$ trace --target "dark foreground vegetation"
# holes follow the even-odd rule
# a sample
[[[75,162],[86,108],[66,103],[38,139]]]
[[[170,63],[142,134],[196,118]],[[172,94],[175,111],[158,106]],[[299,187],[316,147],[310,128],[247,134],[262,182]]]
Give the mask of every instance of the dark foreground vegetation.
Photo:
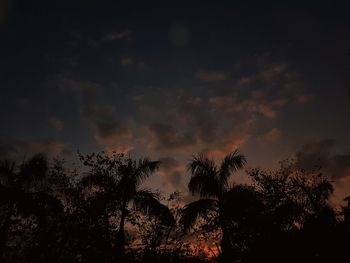
[[[222,262],[347,262],[350,221],[349,207],[332,206],[329,201],[333,191],[332,183],[318,170],[304,170],[290,161],[283,162],[277,171],[268,172],[257,169],[246,171],[251,184],[233,184],[230,180],[231,175],[246,165],[245,157],[234,151],[218,164],[203,155],[194,156],[188,167],[191,177],[188,187],[191,194],[196,195],[195,201],[186,204],[182,198],[188,194],[175,192],[167,196],[143,186],[144,181],[155,172],[160,164],[145,158],[136,160],[121,154],[110,156],[99,154],[80,156],[82,166],[78,169],[71,169],[65,166],[63,161],[56,159],[48,162],[45,156],[39,154],[20,164],[5,160],[0,163],[0,248],[1,262],[201,262],[205,261]]]

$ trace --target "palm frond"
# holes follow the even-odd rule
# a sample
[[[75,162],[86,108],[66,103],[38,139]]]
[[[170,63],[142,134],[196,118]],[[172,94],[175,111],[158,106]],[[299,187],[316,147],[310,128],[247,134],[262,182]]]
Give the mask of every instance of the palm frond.
[[[117,179],[110,176],[104,173],[98,172],[94,172],[88,174],[80,180],[79,185],[79,186],[84,188],[95,187],[100,187],[106,190],[109,189],[114,189],[117,183]]]
[[[137,163],[135,160],[133,175],[133,177],[135,177],[137,185],[141,184],[143,180],[147,179],[147,178],[159,168],[159,161],[151,161],[147,158],[142,158],[137,161]]]
[[[213,160],[209,159],[202,155],[193,156],[193,160],[188,164],[188,170],[193,174],[188,185],[189,189],[192,194],[199,194],[201,197],[218,196],[220,193],[219,183],[217,173],[217,169]]]
[[[199,155],[194,155],[191,162],[188,165],[188,169],[192,174],[205,173],[209,171],[216,173],[217,168],[214,161],[215,160],[210,159],[204,155],[202,154],[197,154]]]
[[[218,203],[217,200],[209,199],[200,199],[200,200],[192,202],[186,205],[181,212],[180,224],[182,225],[185,232],[187,232],[192,228],[196,221],[198,217],[206,215],[208,212],[213,211],[217,212]]]
[[[213,196],[218,197],[220,194],[220,189],[218,178],[212,174],[197,174],[192,176],[188,185],[189,191],[190,189],[191,194],[199,194],[199,196],[204,197],[208,197]]]
[[[29,187],[30,187],[43,180],[47,175],[49,168],[47,159],[45,155],[43,154],[39,154],[35,155],[30,159],[22,164],[20,168],[20,179],[19,183],[24,186]]]
[[[246,159],[244,155],[239,154],[237,150],[235,150],[224,158],[221,163],[219,175],[220,179],[220,183],[222,187],[227,189],[228,185],[228,180],[231,175],[235,172],[244,167],[246,163]]]
[[[139,190],[136,194],[133,200],[134,207],[145,214],[148,215],[154,216],[160,219],[162,224],[167,226],[171,226],[175,224],[175,220],[169,208],[166,206],[160,203],[156,194],[148,190],[142,189],[144,190]]]
[[[124,202],[128,202],[134,197],[137,192],[137,186],[134,180],[131,180],[130,177],[126,176],[123,176],[120,181],[119,181],[115,190],[115,194],[116,198]]]

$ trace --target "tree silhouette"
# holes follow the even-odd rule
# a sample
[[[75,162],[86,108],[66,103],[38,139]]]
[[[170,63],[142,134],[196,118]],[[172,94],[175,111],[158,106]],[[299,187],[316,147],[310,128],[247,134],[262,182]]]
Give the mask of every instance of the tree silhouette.
[[[330,210],[329,199],[333,192],[333,188],[332,184],[327,177],[322,174],[318,169],[308,171],[299,167],[291,160],[286,160],[281,163],[281,167],[275,171],[269,172],[258,169],[254,169],[248,173],[251,177],[256,191],[259,192],[268,210],[273,213],[275,222],[280,228],[289,229],[294,228],[296,224],[302,225],[310,219],[324,215],[324,212]]]
[[[1,222],[0,237],[0,252],[2,257],[8,240],[10,231],[13,224],[12,217],[16,215],[21,217],[23,221],[31,216],[36,218],[38,232],[39,244],[43,249],[48,243],[48,236],[44,233],[49,226],[47,220],[49,215],[56,212],[62,211],[62,205],[56,198],[50,195],[47,188],[48,170],[48,164],[44,155],[38,154],[33,157],[19,166],[12,162],[4,161],[0,163],[0,203],[3,217]],[[45,249],[41,252],[45,254],[47,251]]]
[[[221,162],[220,166],[217,166],[213,160],[201,154],[194,156],[192,160],[188,165],[188,169],[192,175],[188,186],[189,190],[193,195],[198,194],[201,198],[198,200],[188,204],[183,208],[181,222],[186,232],[191,228],[192,228],[199,216],[204,216],[211,211],[215,213],[217,223],[222,232],[221,248],[223,261],[230,261],[230,235],[228,226],[227,209],[226,201],[231,189],[229,181],[230,176],[239,169],[243,168],[246,163],[245,157],[236,151],[226,156]]]
[[[336,255],[329,252],[334,245],[336,240],[335,236],[337,223],[336,214],[329,202],[329,198],[333,192],[333,188],[331,183],[327,177],[321,174],[319,170],[305,170],[299,167],[292,161],[287,160],[280,163],[281,167],[275,171],[264,171],[260,169],[253,169],[247,173],[253,178],[253,186],[265,208],[262,212],[265,220],[263,223],[264,227],[260,233],[261,238],[257,243],[252,245],[248,262],[255,262],[259,260],[273,262],[320,262],[321,260],[332,261]]]
[[[348,205],[338,212],[330,200],[333,190],[332,182],[318,170],[304,170],[291,161],[281,162],[281,167],[274,171],[254,169],[248,171],[252,184],[230,184],[230,176],[245,165],[246,159],[236,151],[224,158],[218,165],[211,159],[203,155],[196,155],[187,166],[192,175],[188,186],[191,193],[199,195],[200,199],[183,207],[179,192],[170,195],[168,199],[162,198],[161,193],[142,188],[143,182],[155,172],[159,164],[146,158],[133,159],[122,154],[109,155],[93,154],[80,157],[84,165],[80,170],[68,170],[59,159],[49,163],[43,155],[37,155],[20,165],[6,161],[0,161],[0,236],[1,262],[194,262],[203,262],[209,260],[205,251],[199,244],[204,241],[207,245],[212,241],[213,247],[208,247],[218,258],[209,259],[214,263],[218,259],[225,262],[339,262],[347,257],[347,240],[350,230]],[[197,236],[197,240],[189,239],[182,234],[191,229]],[[166,201],[168,206],[163,205],[160,201]]]
[[[342,200],[346,202],[346,206],[343,206],[342,209],[342,213],[344,217],[344,222],[349,223],[350,221],[350,196],[348,196]]]
[[[113,157],[97,155],[95,163],[91,161],[95,156],[82,157],[84,164],[93,167],[92,172],[81,181],[83,185],[87,186],[100,187],[104,190],[93,197],[98,209],[104,207],[110,210],[115,210],[119,212],[119,224],[117,236],[117,247],[120,255],[124,255],[126,242],[125,233],[125,225],[130,213],[129,208],[131,202],[134,208],[147,215],[151,215],[158,218],[162,224],[169,225],[175,224],[173,217],[168,207],[160,203],[158,199],[157,194],[148,189],[141,188],[142,183],[158,169],[159,161],[151,161],[147,158],[142,158],[135,160],[120,154]]]

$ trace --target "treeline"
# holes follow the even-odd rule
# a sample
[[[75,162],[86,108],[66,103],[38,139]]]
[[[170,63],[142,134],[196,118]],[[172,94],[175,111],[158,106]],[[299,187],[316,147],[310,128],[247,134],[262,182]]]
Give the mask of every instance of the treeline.
[[[19,164],[6,160],[0,161],[0,250],[1,262],[202,262],[206,261],[221,262],[342,262],[348,258],[347,244],[350,232],[350,206],[336,207],[329,202],[334,190],[331,181],[318,170],[304,170],[290,161],[282,162],[280,168],[275,171],[253,169],[246,172],[250,184],[235,184],[230,180],[232,175],[246,165],[246,158],[236,151],[226,156],[219,164],[204,155],[195,155],[188,165],[188,170],[191,175],[188,187],[189,192],[196,197],[194,202],[185,203],[183,197],[186,193],[175,192],[166,196],[160,192],[143,187],[144,181],[153,174],[161,164],[146,158],[136,159],[117,153],[111,156],[104,154],[79,155],[82,166],[78,169],[68,168],[61,159],[55,159],[49,162],[44,155],[39,154]]]

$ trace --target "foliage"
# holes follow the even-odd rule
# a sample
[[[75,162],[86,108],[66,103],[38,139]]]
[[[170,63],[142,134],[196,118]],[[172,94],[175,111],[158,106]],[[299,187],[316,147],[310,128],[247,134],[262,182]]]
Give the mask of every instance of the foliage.
[[[196,201],[184,204],[184,194],[177,191],[165,197],[160,191],[142,188],[142,183],[155,172],[159,163],[145,158],[136,160],[122,154],[102,154],[79,155],[83,165],[79,170],[67,168],[64,160],[56,159],[49,161],[41,153],[19,164],[4,160],[0,162],[0,244],[1,262],[200,262],[208,261],[239,262],[336,262],[346,255],[347,248],[345,240],[350,232],[349,205],[345,205],[339,212],[330,202],[333,191],[332,182],[318,170],[306,171],[300,168],[292,161],[283,161],[279,169],[272,171],[253,169],[246,171],[253,184],[231,184],[230,176],[245,165],[245,158],[236,151],[226,156],[219,164],[203,155],[195,155],[187,167],[192,176],[189,183],[189,191],[200,198]]]

